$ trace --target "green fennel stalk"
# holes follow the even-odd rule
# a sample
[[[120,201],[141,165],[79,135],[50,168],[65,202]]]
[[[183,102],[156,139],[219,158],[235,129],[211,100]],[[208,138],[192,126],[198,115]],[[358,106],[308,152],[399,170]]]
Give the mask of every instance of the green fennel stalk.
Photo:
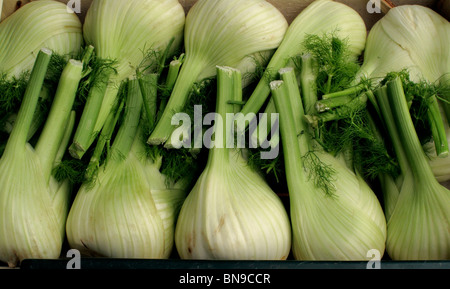
[[[31,125],[34,113],[39,97],[40,92],[50,60],[52,52],[48,50],[44,50],[39,53],[40,57],[36,59],[35,69],[33,69],[33,73],[31,74],[29,83],[27,87],[21,108],[15,126],[16,127],[11,133],[10,139],[6,151],[11,150],[17,147],[23,148],[27,141],[28,131]]]

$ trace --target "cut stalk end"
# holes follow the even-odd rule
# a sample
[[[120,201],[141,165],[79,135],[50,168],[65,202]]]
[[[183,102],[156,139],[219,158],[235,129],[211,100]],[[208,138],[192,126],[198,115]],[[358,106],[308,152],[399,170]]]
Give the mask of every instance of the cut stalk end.
[[[86,152],[86,151],[79,143],[75,142],[73,142],[69,148],[69,152],[72,157],[76,159],[81,160],[84,155]]]

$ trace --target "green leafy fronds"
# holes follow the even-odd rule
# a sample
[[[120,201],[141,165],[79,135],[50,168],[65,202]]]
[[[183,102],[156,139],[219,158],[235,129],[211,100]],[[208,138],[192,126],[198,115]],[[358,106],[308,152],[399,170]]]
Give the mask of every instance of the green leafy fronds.
[[[334,113],[327,112],[319,115],[318,119],[323,121],[318,128],[320,132],[320,142],[326,151],[336,154],[351,150],[352,154],[352,161],[355,168],[367,179],[373,180],[378,176],[382,174],[387,174],[393,176],[398,176],[400,172],[398,163],[394,152],[391,145],[384,143],[386,140],[377,135],[386,135],[386,131],[374,131],[382,127],[373,124],[374,119],[371,118],[370,113],[376,103],[369,99],[370,105],[365,109],[348,109],[345,104],[333,111]],[[432,133],[430,119],[428,114],[429,108],[439,91],[438,87],[425,81],[415,82],[411,81],[407,70],[389,73],[379,85],[383,85],[394,78],[399,77],[402,82],[410,109],[412,119],[417,133],[423,145],[432,139]],[[338,110],[341,114],[336,114]]]
[[[346,116],[336,121],[323,124],[320,129],[322,144],[325,150],[335,155],[343,153],[347,150],[352,150],[353,164],[364,177],[368,179],[373,179],[381,174],[398,175],[399,171],[398,165],[393,156],[394,154],[377,135],[371,122],[372,121],[367,110],[356,110]]]
[[[332,166],[325,164],[321,159],[314,151],[310,151],[303,156],[304,168],[305,166],[308,176],[308,178],[313,181],[316,187],[318,188],[328,196],[332,197],[336,190],[334,183],[336,181],[335,176],[335,171]]]
[[[162,146],[146,146],[147,157],[153,161],[157,161],[162,157],[162,162],[160,172],[167,177],[167,182],[176,182],[182,180],[195,180],[198,173],[199,174],[206,164],[206,156],[203,154],[194,154],[188,149],[183,148],[179,149],[166,149]]]
[[[138,66],[136,70],[137,75],[138,79],[142,74],[149,73],[158,73],[160,74],[165,67],[166,63],[166,59],[162,59],[164,58],[164,54],[160,51],[153,49],[148,49],[144,50],[146,51],[142,51],[143,55],[143,58],[141,62]]]
[[[18,111],[27,85],[29,76],[29,72],[25,72],[19,77],[14,77],[9,79],[7,75],[0,75],[0,90],[1,94],[0,101],[0,114],[2,119],[12,112]]]
[[[104,78],[104,75],[111,71],[115,74],[117,73],[116,67],[117,65],[117,60],[99,58],[94,51],[94,52],[88,64],[85,64],[85,68],[83,73],[83,77],[81,81],[78,89],[77,96],[74,106],[74,110],[81,110],[84,106],[88,97],[89,93],[93,87],[103,84],[109,80]]]
[[[195,83],[190,93],[188,102],[187,102],[183,111],[189,115],[194,120],[194,109],[196,105],[202,105],[202,118],[207,114],[215,111],[216,101],[217,82],[215,78],[209,78],[197,83]]]
[[[450,78],[450,72],[442,77],[443,81],[438,80],[438,83],[434,86],[436,86],[436,90],[437,92],[438,98],[447,104],[450,104],[450,81],[447,80]]]
[[[248,81],[251,85],[247,88],[250,92],[254,89],[257,82],[264,78],[265,78],[270,82],[276,79],[270,75],[274,75],[274,71],[270,71],[266,64],[270,62],[271,56],[260,52],[258,54],[253,56],[248,56],[251,58],[254,65],[254,70],[246,72],[242,75],[242,79]]]
[[[84,174],[87,167],[87,163],[82,160],[78,160],[71,158],[67,158],[60,163],[53,169],[52,173],[57,182],[61,182],[67,180],[74,185],[79,185],[85,181]]]
[[[359,63],[352,58],[348,48],[348,44],[346,39],[341,39],[336,36],[336,32],[330,32],[321,36],[317,35],[307,35],[303,45],[305,48],[307,53],[311,54],[317,61],[319,69],[319,72],[317,80],[318,84],[319,97],[322,95],[342,90],[348,87],[353,80],[360,67]]]
[[[149,48],[144,48],[142,51],[143,57],[141,61],[136,70],[137,75],[138,79],[142,74],[149,73],[156,73],[160,76],[167,67],[168,62],[170,54],[173,44],[176,39],[172,38],[164,50],[159,50],[151,47]]]
[[[389,175],[395,178],[400,175],[400,169],[399,165],[393,156],[389,154],[385,146],[382,142],[378,141],[372,141],[369,139],[360,139],[356,146],[357,149],[354,155],[354,163],[359,167],[359,171],[363,173],[363,177],[368,180],[375,180],[378,176],[383,175]]]
[[[61,75],[61,74],[70,58],[69,56],[56,54],[54,53],[51,58],[50,62],[44,85],[49,88],[51,89],[51,94],[53,95],[56,90],[57,86],[58,86]]]
[[[279,155],[273,159],[265,159],[261,158],[261,152],[265,150],[260,147],[248,149],[248,159],[247,163],[253,170],[262,172],[267,181],[271,184],[279,184],[285,180],[284,163],[284,159],[282,150],[279,151]]]
[[[30,73],[29,71],[25,71],[18,77],[10,77],[4,74],[0,76],[0,127],[4,126],[6,120],[10,114],[18,112],[27,86]],[[58,85],[60,76],[68,60],[67,56],[59,55],[54,53],[51,58],[44,82],[45,88],[49,90],[49,95],[53,95]],[[40,106],[40,108],[44,108],[46,106]]]

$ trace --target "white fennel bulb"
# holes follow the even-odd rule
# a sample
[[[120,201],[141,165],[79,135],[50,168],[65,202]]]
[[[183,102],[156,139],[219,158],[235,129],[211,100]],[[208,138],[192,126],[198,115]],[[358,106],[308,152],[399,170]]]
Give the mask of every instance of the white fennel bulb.
[[[74,123],[74,114],[71,110],[82,73],[82,63],[74,60],[69,61],[61,76],[51,109],[37,143],[34,147],[27,142],[28,132],[31,126],[46,72],[52,53],[47,49],[42,49],[38,55],[30,76],[30,80],[14,127],[8,140],[5,151],[0,161],[0,205],[2,209],[0,216],[0,259],[12,267],[17,266],[23,259],[56,259],[60,257],[65,235],[65,224],[70,202],[70,195],[73,187],[67,180],[57,181],[52,174],[52,170],[61,160],[62,156],[59,152],[65,150],[69,141]]]
[[[3,21],[0,25],[0,74],[4,73],[10,77],[20,77],[22,73],[27,72],[32,69],[36,56],[41,48],[47,48],[58,54],[63,55],[77,56],[80,51],[83,42],[82,25],[77,15],[73,13],[67,13],[67,9],[66,5],[58,1],[46,0],[41,0],[28,3],[19,9]]]
[[[395,78],[375,91],[376,98],[393,147],[398,158],[401,171],[400,175],[385,193],[390,197],[386,199],[388,211],[387,220],[387,232],[386,251],[393,260],[448,260],[450,256],[450,191],[438,182],[432,171],[429,161],[424,151],[417,134],[411,117],[401,81],[399,78]]]
[[[411,80],[416,81],[424,79],[432,83],[436,82],[445,74],[449,73],[450,65],[450,54],[449,50],[450,34],[450,22],[436,12],[429,8],[421,5],[402,5],[391,9],[388,13],[375,24],[369,33],[364,58],[364,62],[359,73],[359,77],[376,78],[380,80],[384,78],[387,73],[409,69]]]
[[[291,239],[290,222],[285,208],[280,199],[264,180],[262,176],[251,168],[238,150],[225,146],[226,140],[230,140],[231,130],[229,125],[225,127],[224,122],[217,121],[215,127],[215,147],[210,149],[207,165],[191,191],[188,195],[181,209],[176,228],[175,237],[176,247],[181,259],[238,260],[285,260],[290,253]],[[227,102],[239,99],[241,75],[238,70],[226,67],[218,67],[218,94],[217,113],[225,119],[226,113],[232,113],[234,108]]]
[[[181,182],[175,184],[170,181],[159,171],[162,159],[158,158],[154,161],[146,157],[145,143],[139,126],[142,108],[142,98],[139,87],[138,80],[134,79],[129,82],[129,92],[127,98],[125,118],[113,143],[110,156],[99,168],[96,176],[93,180],[83,183],[75,198],[68,217],[66,229],[69,244],[72,248],[80,250],[83,255],[116,258],[132,258],[161,259],[169,257],[172,250],[176,217],[180,206],[185,197],[185,189]]]

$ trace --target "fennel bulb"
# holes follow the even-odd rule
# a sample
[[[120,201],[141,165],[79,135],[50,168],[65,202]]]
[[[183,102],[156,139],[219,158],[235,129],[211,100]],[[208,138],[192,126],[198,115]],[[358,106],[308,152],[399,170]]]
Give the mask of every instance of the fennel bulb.
[[[277,110],[280,114],[280,121],[281,141],[283,145],[286,178],[290,197],[291,218],[293,239],[292,248],[295,259],[300,260],[338,260],[342,261],[357,260],[367,260],[367,255],[370,250],[378,250],[382,256],[385,250],[386,230],[386,220],[381,206],[375,194],[363,179],[352,170],[341,160],[324,151],[314,143],[309,129],[304,120],[305,111],[302,103],[302,98],[307,96],[300,94],[294,69],[284,69],[281,75],[281,80],[271,82],[270,86]]]
[[[130,1],[114,0],[94,0],[87,13],[83,29],[85,40],[87,44],[94,46],[98,58],[114,60],[116,64],[113,71],[107,69],[104,73],[104,80],[102,84],[92,89],[88,98],[70,150],[73,157],[81,159],[102,128],[117,99],[118,90],[122,81],[136,74],[136,70],[142,66],[156,66],[148,56],[147,53],[162,53],[168,46],[170,56],[179,48],[182,39],[185,20],[185,12],[178,0],[134,0]]]
[[[364,21],[356,10],[346,5],[332,0],[315,0],[300,13],[290,25],[282,42],[267,65],[265,74],[258,84],[242,110],[243,115],[250,113],[257,113],[265,103],[271,91],[269,85],[269,81],[276,78],[278,70],[286,66],[292,58],[303,54],[307,50],[302,45],[308,35],[321,35],[335,31],[338,38],[348,41],[350,55],[356,59],[361,54],[365,47],[367,31]],[[246,128],[237,128],[242,131]]]
[[[376,90],[376,96],[387,131],[399,159],[401,174],[389,191],[384,193],[397,196],[387,204],[391,212],[388,216],[386,249],[390,257],[395,260],[445,260],[450,258],[450,191],[439,183],[436,179],[421,145],[413,124],[401,82],[398,77]]]
[[[87,182],[83,183],[72,205],[67,221],[66,231],[69,244],[72,248],[80,250],[84,255],[99,256],[113,258],[168,258],[172,250],[176,217],[180,207],[185,197],[185,189],[182,181],[175,183],[171,182],[159,171],[162,160],[159,156],[154,161],[146,157],[146,151],[145,142],[140,125],[142,106],[142,97],[137,79],[129,80],[124,121],[121,125],[112,145],[108,159],[100,167],[97,175],[93,182]]]
[[[31,125],[39,96],[52,52],[47,49],[42,49],[38,54],[22,104],[19,112],[17,121],[8,140],[6,149],[0,161],[0,205],[2,209],[0,216],[0,259],[13,267],[24,259],[32,258],[37,259],[54,259],[59,258],[65,235],[65,223],[69,205],[72,187],[68,181],[58,182],[52,175],[52,170],[62,157],[61,151],[66,150],[74,123],[74,115],[71,111],[81,76],[83,65],[80,61],[70,60],[63,71],[53,103],[52,107],[36,146],[32,147],[27,141],[28,131]]]
[[[450,65],[450,51],[449,47],[450,39],[450,22],[436,12],[429,8],[421,5],[402,5],[393,8],[375,24],[369,33],[363,63],[358,78],[364,77],[382,80],[389,72],[398,72],[405,69],[409,69],[411,81],[419,81],[424,79],[432,83],[436,82],[445,74],[449,73]]]
[[[82,25],[77,15],[67,13],[66,7],[62,2],[43,0],[26,4],[0,23],[0,84],[2,92],[0,114],[0,130],[10,133],[16,117],[27,81],[39,50],[44,47],[52,50],[56,54],[66,58],[78,56],[83,42]],[[29,132],[30,139],[41,126],[44,120],[42,109],[38,109],[33,126]],[[50,99],[50,94],[45,84],[41,96],[41,100]],[[55,65],[50,65],[48,75],[52,75]]]
[[[73,57],[77,56],[80,52],[83,41],[82,29],[82,25],[77,15],[68,13],[66,5],[60,2],[51,0],[40,0],[31,2],[26,4],[4,20],[0,25],[0,75],[5,74],[9,77],[19,77],[25,72],[29,71],[33,66],[37,55],[40,49],[44,47],[50,49],[55,53],[62,55],[69,55]]]
[[[216,119],[215,129],[215,147],[211,148],[209,152],[207,165],[183,204],[179,215],[175,233],[175,240],[177,251],[182,259],[244,260],[285,260],[290,252],[291,240],[290,222],[286,211],[281,201],[258,172],[252,169],[239,151],[225,145],[230,141],[231,127]],[[218,81],[217,112],[224,120],[227,113],[233,113],[234,107],[228,101],[239,101],[242,97],[241,74],[238,70],[227,67],[218,67]]]
[[[201,0],[196,2],[189,11],[186,19],[185,38],[184,42],[186,58],[175,86],[162,116],[149,139],[149,144],[157,145],[164,144],[170,137],[174,129],[171,124],[172,115],[181,111],[187,102],[190,91],[195,83],[216,75],[216,66],[229,66],[244,69],[248,72],[252,71],[251,61],[253,56],[258,57],[261,53],[265,55],[268,51],[272,53],[280,44],[288,27],[288,23],[282,13],[266,0]]]

